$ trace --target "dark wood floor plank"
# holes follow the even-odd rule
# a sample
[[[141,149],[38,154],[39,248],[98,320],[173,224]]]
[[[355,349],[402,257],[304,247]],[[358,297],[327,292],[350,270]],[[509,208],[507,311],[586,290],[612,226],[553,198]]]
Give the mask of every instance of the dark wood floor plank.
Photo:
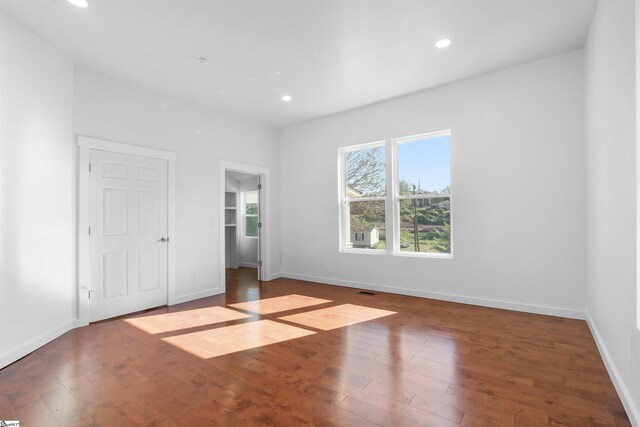
[[[0,371],[0,419],[20,419],[23,426],[246,426],[279,425],[356,426],[630,426],[586,322],[391,294],[362,295],[357,290],[286,279],[257,283],[254,269],[227,270],[227,293],[170,307],[161,308],[92,324],[72,331]],[[266,304],[268,314],[221,316],[216,324],[198,318],[203,309],[220,313],[249,313],[229,305],[278,297]],[[312,297],[329,301],[301,308],[300,301],[312,301]],[[294,322],[304,318],[309,327]],[[219,344],[213,337],[226,337]]]
[[[544,426],[548,425],[548,415],[546,411],[534,409],[524,409],[517,412],[516,411],[514,425],[516,427],[535,427]]]
[[[416,427],[420,425],[408,419],[393,414],[376,406],[371,405],[349,397],[348,397],[340,403],[339,407],[358,415],[375,423],[381,426],[399,426]]]
[[[21,409],[16,417],[12,417],[9,419],[21,421],[21,425],[43,427],[59,427],[61,425],[54,415],[42,400],[38,400],[29,406]]]

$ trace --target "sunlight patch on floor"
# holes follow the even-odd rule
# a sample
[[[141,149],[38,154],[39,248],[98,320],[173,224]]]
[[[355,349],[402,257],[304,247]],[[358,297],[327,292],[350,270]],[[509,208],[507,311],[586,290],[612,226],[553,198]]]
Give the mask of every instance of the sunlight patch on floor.
[[[168,332],[218,323],[249,318],[253,316],[223,307],[217,306],[197,309],[140,317],[125,319],[125,322],[141,330],[150,334],[155,334]]]
[[[164,341],[205,360],[206,359],[246,350],[315,334],[315,332],[269,320],[261,320],[254,322],[246,323],[203,331],[163,338]]]
[[[395,314],[396,312],[350,304],[341,305],[288,316],[279,317],[279,319],[322,330],[331,330],[375,319]]]
[[[257,313],[264,315],[301,308],[332,302],[332,301],[323,299],[294,294],[284,296],[233,304],[228,305],[235,308]]]

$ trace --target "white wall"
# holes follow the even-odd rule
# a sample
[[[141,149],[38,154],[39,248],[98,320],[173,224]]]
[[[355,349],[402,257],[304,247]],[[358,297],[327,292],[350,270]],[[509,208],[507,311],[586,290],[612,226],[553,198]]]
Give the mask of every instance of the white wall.
[[[73,212],[72,113],[73,91],[73,66],[71,61],[58,53],[26,29],[0,12],[0,123],[0,204],[1,208],[0,229],[0,368],[31,352],[41,345],[70,329],[72,316],[72,295],[75,278],[73,264],[75,221]]]
[[[583,60],[581,50],[569,53],[284,129],[281,134],[282,223],[286,224],[282,236],[283,275],[374,289],[580,317],[586,306],[585,271],[585,211],[583,91]],[[338,228],[337,148],[345,146],[452,128],[453,242],[455,259],[433,259],[339,253]]]
[[[267,127],[224,115],[215,111],[181,101],[78,67],[76,71],[74,115],[74,132],[78,134],[177,152],[176,173],[176,236],[177,270],[176,283],[178,300],[187,300],[219,292],[220,253],[219,218],[219,161],[224,160],[265,167],[277,171],[279,163],[277,132]],[[278,192],[273,190],[271,204],[272,210],[271,271],[280,271]],[[279,183],[276,174],[272,182],[273,188],[278,188]]]
[[[625,402],[629,416],[635,415],[635,425],[640,425],[638,410],[640,406],[640,333],[636,327],[636,294],[637,290],[636,263],[636,110],[635,37],[634,6],[632,2],[601,2],[596,12],[585,49],[585,92],[587,213],[588,253],[587,257],[588,307],[592,329]]]

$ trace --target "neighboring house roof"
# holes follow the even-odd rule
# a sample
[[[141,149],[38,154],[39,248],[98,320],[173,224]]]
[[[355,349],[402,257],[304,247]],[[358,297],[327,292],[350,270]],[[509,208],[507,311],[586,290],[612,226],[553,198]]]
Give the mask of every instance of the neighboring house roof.
[[[451,192],[439,192],[435,191],[433,192],[419,193],[420,196],[424,196],[424,198],[432,198],[447,197],[451,197]]]
[[[346,186],[346,196],[350,198],[357,197],[361,197],[362,195],[362,193],[353,188],[349,186]]]
[[[368,233],[374,230],[374,229],[379,230],[376,225],[371,225],[367,226],[357,226],[352,228],[351,232],[356,232],[360,233],[364,232]]]

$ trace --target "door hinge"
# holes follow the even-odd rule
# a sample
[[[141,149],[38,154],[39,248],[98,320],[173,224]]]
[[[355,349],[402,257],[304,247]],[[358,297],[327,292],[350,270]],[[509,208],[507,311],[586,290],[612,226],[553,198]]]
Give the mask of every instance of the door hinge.
[[[88,234],[91,235],[91,227],[88,227]]]
[[[258,261],[257,265],[260,267],[262,267],[262,263],[263,265],[262,261]]]
[[[262,223],[260,222],[258,222],[258,226],[257,224],[258,228],[262,228]]]
[[[261,190],[263,188],[262,184],[258,184],[258,188],[257,186],[258,190]]]
[[[88,167],[90,173],[92,171],[92,167],[90,162],[89,165],[89,169]]]

